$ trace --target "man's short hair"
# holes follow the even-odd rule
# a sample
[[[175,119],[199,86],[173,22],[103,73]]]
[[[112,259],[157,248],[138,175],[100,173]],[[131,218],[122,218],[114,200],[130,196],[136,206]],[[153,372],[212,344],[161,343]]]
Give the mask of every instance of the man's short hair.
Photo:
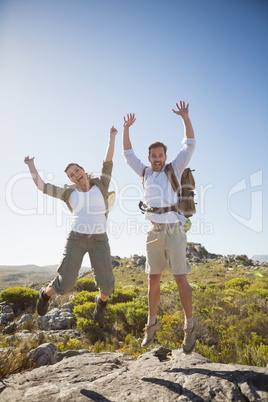
[[[149,147],[148,149],[149,151],[149,156],[150,154],[151,149],[161,147],[165,148],[164,149],[165,155],[167,152],[167,147],[164,143],[160,142],[154,142],[156,143],[152,143]]]
[[[69,163],[64,170],[64,171],[67,175],[67,170],[72,166],[74,165],[82,169],[83,169],[79,164],[75,163]]]

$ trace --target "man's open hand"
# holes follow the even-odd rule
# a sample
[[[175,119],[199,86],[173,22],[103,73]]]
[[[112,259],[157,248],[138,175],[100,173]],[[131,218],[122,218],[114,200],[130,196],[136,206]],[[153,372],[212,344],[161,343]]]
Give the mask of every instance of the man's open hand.
[[[125,127],[129,127],[134,124],[135,120],[136,122],[135,113],[134,114],[130,113],[131,114],[127,114],[127,119],[124,115],[124,121],[123,125],[124,129]]]
[[[183,118],[187,117],[189,113],[188,109],[189,105],[189,103],[188,102],[186,106],[185,107],[185,103],[184,101],[180,101],[180,107],[177,102],[176,104],[177,108],[177,110],[172,109],[172,112],[176,114],[181,116]]]

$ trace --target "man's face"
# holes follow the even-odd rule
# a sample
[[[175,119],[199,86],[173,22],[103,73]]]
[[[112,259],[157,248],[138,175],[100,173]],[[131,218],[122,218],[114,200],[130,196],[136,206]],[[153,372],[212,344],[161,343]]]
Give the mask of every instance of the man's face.
[[[84,169],[76,165],[71,165],[68,169],[66,173],[69,178],[71,181],[72,182],[76,184],[80,187],[86,184],[87,180],[87,177]]]
[[[167,156],[165,153],[165,149],[162,147],[158,147],[156,148],[152,148],[148,157],[149,162],[150,161],[153,171],[160,172],[163,168],[165,164],[166,158],[167,160]]]

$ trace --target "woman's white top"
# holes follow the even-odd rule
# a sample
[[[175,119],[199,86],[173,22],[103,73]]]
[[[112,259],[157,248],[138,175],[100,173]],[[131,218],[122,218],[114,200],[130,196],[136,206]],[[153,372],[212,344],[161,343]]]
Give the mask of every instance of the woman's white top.
[[[80,191],[76,190],[71,193],[70,197],[69,202],[72,208],[73,212],[72,230],[80,233],[89,234],[96,234],[105,233],[107,229],[107,221],[105,215],[105,205],[103,196],[99,188],[95,184],[89,191],[85,192]]]

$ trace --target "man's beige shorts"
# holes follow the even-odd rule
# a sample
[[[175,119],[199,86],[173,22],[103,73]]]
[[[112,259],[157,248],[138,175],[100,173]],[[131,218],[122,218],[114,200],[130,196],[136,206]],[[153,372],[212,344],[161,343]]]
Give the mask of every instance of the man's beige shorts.
[[[165,267],[169,267],[170,272],[176,275],[186,274],[190,272],[191,268],[186,260],[186,235],[183,226],[179,223],[171,224],[151,224],[151,225],[147,233],[146,244],[146,267],[145,271],[149,274],[159,274],[167,268]]]

